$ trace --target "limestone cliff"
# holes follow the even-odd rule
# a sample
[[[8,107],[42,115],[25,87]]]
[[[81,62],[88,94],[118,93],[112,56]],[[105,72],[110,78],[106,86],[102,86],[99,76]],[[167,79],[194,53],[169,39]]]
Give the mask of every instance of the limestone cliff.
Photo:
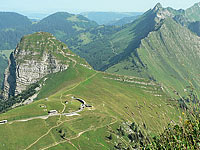
[[[57,40],[49,33],[40,32],[34,34],[23,37],[21,41],[18,45],[14,52],[10,55],[9,64],[8,68],[6,69],[5,74],[3,89],[5,98],[9,98],[11,96],[15,96],[25,90],[31,84],[35,83],[48,74],[66,70],[69,66],[69,62],[65,55],[71,53],[65,44]]]

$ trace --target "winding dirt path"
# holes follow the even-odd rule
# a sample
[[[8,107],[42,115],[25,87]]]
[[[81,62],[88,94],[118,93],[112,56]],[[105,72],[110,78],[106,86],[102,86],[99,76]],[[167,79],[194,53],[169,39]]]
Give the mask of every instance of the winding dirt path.
[[[65,111],[66,107],[66,106],[62,101],[62,99],[61,102],[61,103],[64,107],[61,114],[56,114],[48,115],[40,116],[32,117],[25,119],[16,120],[8,122],[8,124],[12,124],[18,122],[24,122],[33,120],[37,119],[41,119],[45,120],[49,118],[49,117],[56,116],[73,116],[80,115],[77,113],[81,111],[80,110],[70,113],[62,113]],[[74,89],[80,85],[81,84],[87,81],[92,78],[98,74],[98,72],[95,73],[88,78],[83,81],[79,82],[78,84],[71,88],[65,91],[66,92],[70,91]],[[62,94],[60,97],[60,99],[62,98]],[[69,95],[65,95],[68,96],[72,94],[67,94]]]
[[[65,111],[66,107],[66,106],[62,101],[62,95],[61,93],[60,100],[61,102],[64,107],[62,111],[62,112],[63,114],[50,115],[50,116],[49,115],[45,116],[46,117],[49,116],[48,117],[52,116],[60,115],[60,117],[58,121],[56,121],[61,123],[59,123],[55,126],[51,127],[46,133],[39,137],[36,141],[31,144],[26,148],[23,150],[28,150],[30,148],[34,145],[44,137],[50,133],[52,129],[56,128],[57,127],[58,127],[65,122],[69,121],[68,120],[64,121],[61,121],[61,116],[63,115],[67,116],[68,114],[68,116],[79,115],[76,113],[81,111],[78,111],[70,113],[63,113]],[[84,82],[85,82],[94,77],[95,75],[96,77],[97,72],[95,73],[88,78],[83,81],[79,82],[78,84],[71,88],[66,91],[64,92],[66,92],[70,91],[74,89]],[[87,131],[84,131],[79,133],[77,138],[82,135],[82,134],[86,132]],[[65,95],[68,96],[72,94],[67,94],[69,95]],[[29,120],[33,118],[28,118],[30,119],[26,119]],[[40,116],[40,117],[44,117],[44,116]],[[60,144],[59,142],[58,144]]]
[[[56,142],[44,148],[40,149],[41,150],[45,150],[56,146],[60,144],[68,142],[69,143],[78,150],[78,148],[70,141],[78,138],[81,136],[81,135],[85,133],[90,131],[95,130],[106,127],[107,126],[109,126],[116,123],[118,121],[115,117],[115,121],[114,121],[110,123],[99,127],[93,128],[91,128],[91,127],[86,130],[83,131],[79,133],[78,134],[77,136],[70,138],[65,138],[65,141],[61,140],[63,141],[57,142]]]

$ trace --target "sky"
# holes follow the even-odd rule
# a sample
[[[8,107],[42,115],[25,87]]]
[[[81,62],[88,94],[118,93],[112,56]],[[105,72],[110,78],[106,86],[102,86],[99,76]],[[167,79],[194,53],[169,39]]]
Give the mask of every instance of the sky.
[[[200,1],[200,0],[0,0],[0,11],[5,11],[26,12],[30,12],[47,13],[61,11],[65,11],[73,13],[76,13],[88,11],[100,11],[125,12],[144,12],[151,8],[153,8],[159,1],[163,6],[164,7],[172,7],[178,9],[182,8],[185,9]]]

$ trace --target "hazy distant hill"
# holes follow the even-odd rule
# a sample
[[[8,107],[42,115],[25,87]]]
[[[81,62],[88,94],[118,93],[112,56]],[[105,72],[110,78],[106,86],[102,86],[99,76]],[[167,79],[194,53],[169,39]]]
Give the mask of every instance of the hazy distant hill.
[[[26,17],[22,15],[15,13],[7,13],[1,12],[0,15],[0,20],[2,20],[0,23],[0,50],[14,49],[22,36],[35,32],[40,31],[44,31],[49,32],[53,34],[58,38],[63,41],[69,37],[76,35],[80,32],[86,30],[86,29],[98,26],[96,22],[90,20],[80,15],[76,15],[70,14],[66,12],[59,12],[51,15],[39,21],[35,22],[33,22]]]
[[[105,25],[112,24],[112,22],[115,22],[125,17],[130,17],[140,15],[143,13],[139,12],[123,12],[125,13],[121,12],[85,12],[80,14],[90,19],[91,20],[96,21],[99,25],[103,25],[103,24]]]
[[[49,16],[49,13],[42,13],[34,12],[30,12],[22,11],[21,13],[31,19],[41,20],[46,17]]]
[[[94,69],[99,69],[103,66],[106,65],[111,57],[115,56],[115,53],[113,53],[112,44],[109,38],[111,36],[115,33],[121,30],[124,27],[114,26],[107,26],[103,25],[93,28],[92,28],[83,32],[82,32],[74,37],[69,38],[69,39],[65,41],[72,51],[84,58],[88,61],[88,63],[92,65]]]
[[[11,28],[14,29],[19,28],[23,28],[28,26],[31,25],[31,21],[25,16],[21,15],[17,13],[11,12],[0,12],[0,28],[3,29],[7,29]]]
[[[32,25],[32,30],[35,32],[40,31],[49,32],[53,34],[58,38],[62,40],[65,39],[67,39],[75,35],[81,31],[83,31],[89,28],[91,28],[97,26],[97,23],[86,18],[80,15],[68,14],[70,13],[64,12],[59,12],[51,15]]]
[[[123,26],[124,25],[132,22],[138,18],[139,18],[139,15],[137,16],[125,17],[119,20],[111,22],[107,25],[110,25]]]
[[[9,49],[13,49],[19,41],[22,36],[28,33],[29,33],[28,29],[32,23],[31,22],[28,18],[24,16],[17,13],[9,12],[0,12],[0,50]]]

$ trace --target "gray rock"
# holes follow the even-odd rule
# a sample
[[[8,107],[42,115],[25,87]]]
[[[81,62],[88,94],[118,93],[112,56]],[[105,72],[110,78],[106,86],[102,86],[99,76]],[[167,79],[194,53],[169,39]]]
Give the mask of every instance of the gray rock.
[[[66,64],[61,63],[61,61],[56,59],[54,56],[45,52],[41,58],[42,59],[37,59],[37,57],[33,57],[37,55],[39,54],[35,52],[34,53],[29,51],[19,49],[19,47],[17,47],[15,51],[11,54],[9,61],[9,65],[5,72],[5,76],[3,88],[3,95],[5,99],[9,98],[11,96],[15,96],[22,92],[23,91],[31,84],[35,83],[44,77],[49,74],[58,72],[66,70],[69,66]],[[26,59],[27,55],[28,56],[31,55],[32,57],[31,59]]]

